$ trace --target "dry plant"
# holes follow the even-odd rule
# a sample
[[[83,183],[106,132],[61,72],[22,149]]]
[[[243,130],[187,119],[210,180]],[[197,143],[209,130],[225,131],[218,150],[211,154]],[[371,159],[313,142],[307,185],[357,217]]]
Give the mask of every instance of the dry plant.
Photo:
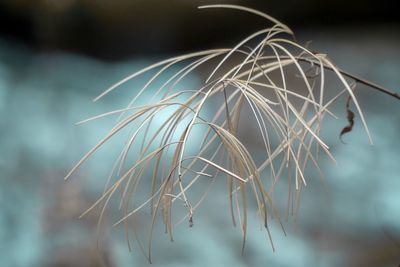
[[[127,77],[109,88],[97,97],[96,101],[130,80],[147,73],[153,73],[126,108],[113,111],[82,121],[86,122],[106,116],[119,115],[118,120],[106,136],[85,155],[67,175],[66,179],[102,146],[122,130],[134,124],[134,128],[115,163],[103,194],[82,216],[97,207],[101,207],[99,226],[106,209],[116,192],[120,192],[120,206],[123,216],[115,225],[123,223],[128,227],[129,219],[146,207],[150,207],[151,223],[147,255],[150,262],[153,232],[156,221],[161,216],[171,240],[174,224],[171,212],[174,204],[179,203],[178,208],[185,209],[184,219],[193,227],[194,213],[208,193],[208,189],[194,202],[192,196],[197,183],[204,180],[212,185],[216,179],[226,178],[227,192],[233,224],[240,226],[243,238],[243,250],[245,245],[249,201],[257,205],[257,214],[265,228],[273,245],[269,229],[269,217],[281,223],[282,213],[274,203],[273,193],[277,183],[288,183],[286,216],[291,211],[295,214],[302,188],[307,185],[306,168],[311,167],[319,170],[319,154],[325,154],[334,161],[328,146],[321,137],[322,121],[327,116],[336,117],[329,109],[340,97],[348,97],[347,106],[349,125],[342,133],[350,132],[353,126],[355,114],[348,108],[351,102],[370,142],[371,138],[362,110],[353,91],[357,83],[362,83],[399,99],[398,95],[376,85],[347,73],[335,66],[325,54],[309,50],[296,42],[292,31],[289,27],[268,15],[253,9],[234,5],[210,5],[199,8],[231,8],[251,13],[272,22],[272,26],[255,32],[231,48],[207,50],[174,57],[149,66]],[[260,145],[263,149],[263,158],[256,157],[239,137],[240,125],[243,120],[254,122],[257,126]],[[179,84],[194,72],[205,66],[210,73],[200,88],[180,89]],[[146,105],[136,105],[144,93],[166,73],[178,66],[179,70],[169,76],[168,80],[162,82]],[[336,82],[330,90],[326,90],[326,79],[328,75],[336,77]],[[155,117],[163,116],[163,124],[154,126]],[[148,196],[141,202],[136,201],[137,195],[143,196],[146,191]],[[194,128],[204,134],[200,137],[192,133]],[[132,153],[133,146],[140,152]],[[148,186],[139,190],[142,184]],[[218,107],[210,114],[213,107]],[[243,113],[245,107],[249,112]]]

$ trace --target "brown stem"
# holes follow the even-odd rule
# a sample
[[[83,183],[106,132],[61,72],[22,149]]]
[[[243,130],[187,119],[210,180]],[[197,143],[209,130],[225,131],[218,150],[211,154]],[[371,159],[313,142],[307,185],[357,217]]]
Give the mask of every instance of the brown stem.
[[[341,69],[336,67],[339,72],[343,75],[354,80],[359,83],[363,84],[373,89],[393,97],[399,100],[400,100],[400,94],[391,91],[381,86],[352,74]],[[309,63],[319,65],[320,67],[321,63],[319,62],[305,58],[299,57],[298,56],[297,60],[302,61]],[[333,70],[331,67],[324,65],[323,67],[332,71]]]
[[[394,92],[391,91],[381,86],[367,80],[365,80],[361,78],[347,72],[340,69],[337,70],[339,70],[341,74],[355,80],[357,82],[365,85],[371,88],[388,95],[398,99],[399,100],[400,100],[400,96],[398,93]]]

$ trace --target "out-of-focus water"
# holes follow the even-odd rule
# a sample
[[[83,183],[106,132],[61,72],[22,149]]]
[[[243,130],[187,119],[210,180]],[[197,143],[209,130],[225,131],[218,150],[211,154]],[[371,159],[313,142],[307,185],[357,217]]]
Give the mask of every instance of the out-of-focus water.
[[[147,264],[137,247],[129,254],[121,228],[114,228],[101,248],[96,251],[96,216],[92,215],[80,220],[76,217],[96,200],[104,185],[111,164],[106,164],[119,148],[110,145],[106,153],[100,153],[79,171],[70,181],[64,182],[63,177],[76,161],[104,135],[113,119],[105,119],[80,126],[73,125],[78,121],[126,105],[135,93],[134,88],[143,83],[140,79],[120,88],[101,101],[92,104],[92,99],[114,82],[151,63],[157,59],[140,59],[117,63],[106,63],[71,54],[36,54],[24,47],[5,42],[0,43],[0,266],[103,266],[141,266]],[[296,222],[291,221],[285,224],[288,235],[284,236],[279,227],[272,224],[276,252],[272,252],[266,233],[262,231],[253,214],[249,216],[250,221],[245,255],[241,255],[241,230],[232,226],[229,215],[228,201],[223,182],[210,193],[211,197],[197,213],[195,226],[191,229],[184,223],[175,228],[175,242],[171,243],[161,230],[156,233],[153,256],[155,266],[389,266],[400,262],[400,146],[398,139],[400,128],[400,104],[395,100],[361,86],[359,95],[375,144],[371,147],[358,121],[353,132],[345,137],[346,145],[339,142],[338,132],[346,124],[344,102],[335,109],[342,119],[327,122],[324,135],[337,160],[336,165],[322,158],[322,168],[326,175],[323,185],[319,179],[313,179],[303,191],[300,214]],[[400,60],[399,39],[379,40],[369,43],[362,39],[334,43],[332,37],[320,36],[318,45],[342,66],[388,88],[400,88]],[[193,78],[182,85],[189,87],[199,82]]]

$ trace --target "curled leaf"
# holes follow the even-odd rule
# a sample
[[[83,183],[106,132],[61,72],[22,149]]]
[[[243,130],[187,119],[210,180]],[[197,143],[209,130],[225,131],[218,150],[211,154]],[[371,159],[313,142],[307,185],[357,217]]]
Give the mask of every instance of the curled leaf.
[[[349,106],[350,106],[351,97],[349,96],[347,100],[346,107],[347,117],[348,125],[342,129],[342,130],[339,137],[343,144],[342,135],[343,137],[343,135],[352,131],[354,124],[354,113],[350,110]]]

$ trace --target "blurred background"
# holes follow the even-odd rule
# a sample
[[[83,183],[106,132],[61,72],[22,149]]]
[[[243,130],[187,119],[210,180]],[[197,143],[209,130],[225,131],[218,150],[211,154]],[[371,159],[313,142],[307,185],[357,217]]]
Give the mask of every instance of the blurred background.
[[[111,121],[103,120],[80,126],[73,125],[82,119],[121,107],[136,91],[136,81],[96,103],[90,101],[110,85],[139,69],[170,56],[201,49],[232,46],[246,36],[265,26],[265,21],[252,15],[230,10],[197,10],[197,5],[221,3],[239,4],[259,9],[281,20],[293,29],[299,42],[304,44],[311,40],[310,49],[327,53],[333,61],[344,69],[400,93],[400,18],[393,1],[327,1],[307,0],[231,1],[81,0],[1,0],[0,5],[0,267],[40,266],[144,266],[149,264],[137,248],[129,252],[123,236],[123,227],[116,227],[105,236],[101,246],[97,249],[96,212],[78,220],[79,215],[99,197],[114,159],[111,153],[100,153],[67,182],[62,179],[73,165],[107,132]],[[217,190],[198,212],[196,224],[192,229],[183,223],[175,229],[175,242],[170,243],[166,235],[157,236],[154,248],[154,266],[398,266],[400,262],[400,146],[398,139],[400,128],[400,102],[360,85],[357,92],[374,140],[374,146],[370,146],[358,121],[353,132],[346,136],[346,146],[339,141],[338,134],[346,124],[345,101],[339,102],[334,110],[341,119],[327,124],[324,137],[337,160],[336,166],[326,158],[321,158],[321,167],[327,176],[323,185],[319,179],[313,179],[303,192],[299,218],[285,224],[288,235],[284,236],[278,227],[271,227],[277,251],[272,253],[267,237],[255,222],[250,223],[246,252],[241,256],[241,232],[232,226],[227,209],[228,200],[225,191],[219,195]],[[205,73],[195,73],[186,86],[198,85]]]

